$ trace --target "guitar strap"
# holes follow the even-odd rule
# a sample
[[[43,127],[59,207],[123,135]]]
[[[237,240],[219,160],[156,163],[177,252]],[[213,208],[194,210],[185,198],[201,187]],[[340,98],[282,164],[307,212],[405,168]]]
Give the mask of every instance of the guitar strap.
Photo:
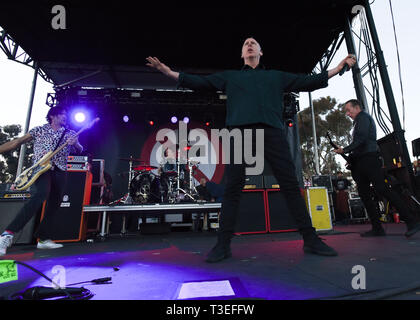
[[[54,152],[59,146],[65,135],[68,130],[66,127],[62,134],[53,151]],[[51,170],[54,170],[55,166],[53,162],[53,166]]]

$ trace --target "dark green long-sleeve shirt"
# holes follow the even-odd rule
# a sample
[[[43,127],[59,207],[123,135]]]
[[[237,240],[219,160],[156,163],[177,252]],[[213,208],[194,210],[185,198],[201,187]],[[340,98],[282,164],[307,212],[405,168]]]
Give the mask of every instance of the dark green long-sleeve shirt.
[[[178,87],[188,88],[194,90],[213,90],[225,92],[227,96],[227,107],[226,126],[238,126],[258,123],[262,123],[277,128],[283,128],[283,96],[284,92],[290,92],[311,91],[328,86],[328,73],[327,71],[314,75],[300,75],[274,70],[266,70],[261,67],[253,68],[247,65],[240,70],[231,70],[204,76],[198,75],[194,75],[180,72],[178,83]]]

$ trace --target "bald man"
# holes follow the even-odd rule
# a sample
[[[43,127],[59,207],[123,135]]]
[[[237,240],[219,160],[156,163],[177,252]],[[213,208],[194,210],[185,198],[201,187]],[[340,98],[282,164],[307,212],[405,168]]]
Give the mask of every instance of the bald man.
[[[156,69],[171,78],[177,81],[179,86],[195,90],[207,90],[222,91],[227,94],[227,107],[226,126],[230,129],[240,129],[244,138],[244,131],[248,129],[252,130],[253,144],[255,146],[256,129],[264,129],[264,157],[270,164],[285,196],[289,209],[296,221],[304,241],[303,248],[305,252],[328,256],[334,256],[338,253],[322,241],[317,235],[314,229],[304,200],[301,194],[297,177],[286,137],[283,116],[283,93],[288,92],[311,91],[328,86],[328,79],[336,75],[347,63],[351,68],[356,62],[354,57],[349,55],[334,69],[314,75],[300,75],[274,70],[267,70],[260,62],[263,52],[261,47],[255,38],[247,38],[243,43],[241,55],[244,64],[241,70],[231,70],[204,76],[174,71],[154,57],[147,57],[147,66]],[[231,256],[231,250],[230,245],[238,212],[240,199],[245,182],[245,171],[246,165],[244,161],[240,163],[229,164],[227,170],[227,182],[223,198],[220,222],[216,245],[207,256],[206,262],[218,262]],[[235,146],[231,144],[231,155],[235,152]]]

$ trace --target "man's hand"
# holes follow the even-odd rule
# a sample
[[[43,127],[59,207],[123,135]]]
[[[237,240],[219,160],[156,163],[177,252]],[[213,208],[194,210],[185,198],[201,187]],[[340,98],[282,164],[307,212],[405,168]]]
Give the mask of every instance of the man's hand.
[[[68,145],[74,145],[78,143],[78,138],[76,137],[70,137],[67,141]]]
[[[149,57],[145,59],[148,61],[147,66],[155,69],[161,72],[167,76],[173,78],[174,80],[178,80],[179,74],[180,73],[172,71],[168,66],[167,66],[161,62],[159,60],[157,57]]]
[[[342,148],[341,147],[337,149],[332,150],[336,153],[339,154],[343,154],[344,153]]]
[[[333,69],[328,71],[328,77],[330,78],[336,75],[337,74],[343,69],[346,64],[351,68],[356,64],[356,59],[355,55],[351,54],[349,54],[346,58],[341,61],[337,67]]]
[[[67,140],[68,145],[74,146],[78,151],[80,154],[83,150],[83,146],[81,146],[80,142],[79,144],[78,137],[77,136],[71,137]]]
[[[351,54],[350,54],[344,59],[343,59],[337,67],[340,71],[341,71],[343,67],[347,64],[351,69],[356,63],[356,59],[355,55]]]

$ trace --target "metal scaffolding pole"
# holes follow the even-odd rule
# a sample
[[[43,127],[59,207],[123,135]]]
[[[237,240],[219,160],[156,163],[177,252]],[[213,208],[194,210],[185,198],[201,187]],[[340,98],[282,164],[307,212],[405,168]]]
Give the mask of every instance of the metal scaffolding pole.
[[[415,190],[415,183],[412,165],[403,130],[402,129],[394,96],[383,52],[380,43],[371,9],[368,0],[365,0],[365,9],[367,21],[375,50],[384,91],[393,127],[396,136],[402,148],[402,155],[403,161],[408,171],[410,177],[411,185],[409,186],[412,192]]]
[[[311,110],[312,122],[313,140],[314,150],[314,154],[315,170],[317,175],[320,175],[320,166],[318,152],[317,138],[316,131],[316,127],[314,110],[311,92],[308,92],[310,106]]]
[[[33,104],[36,88],[37,79],[38,73],[38,69],[39,69],[37,64],[35,61],[34,68],[34,75],[32,85],[29,102],[24,130],[23,134],[25,134],[29,131],[29,127],[32,111]],[[20,149],[20,153],[18,163],[17,171],[16,173],[16,177],[19,176],[22,170],[24,159],[26,152],[26,144],[22,144]]]

